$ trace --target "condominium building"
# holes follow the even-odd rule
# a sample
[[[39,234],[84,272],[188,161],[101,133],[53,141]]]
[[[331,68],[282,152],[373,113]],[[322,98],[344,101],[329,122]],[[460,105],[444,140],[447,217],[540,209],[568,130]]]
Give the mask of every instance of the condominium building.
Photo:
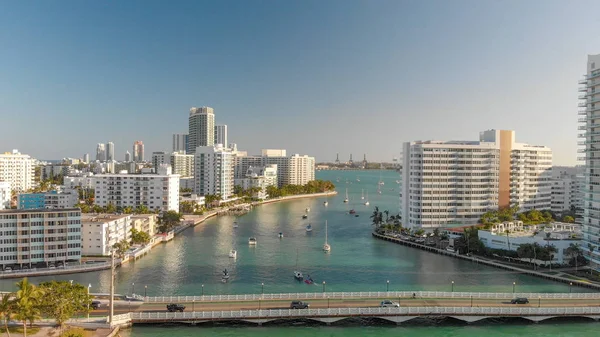
[[[214,142],[215,128],[215,117],[213,108],[207,107],[199,107],[201,108],[191,107],[189,115],[189,136],[187,153],[191,154],[195,154],[197,146],[212,146],[216,143]]]
[[[125,162],[129,162],[133,161],[131,159],[131,153],[128,151],[126,151],[124,159]]]
[[[17,209],[29,209],[52,208],[63,208],[63,209],[76,207],[79,202],[78,192],[73,190],[63,192],[53,191],[42,193],[22,193],[17,196]]]
[[[228,140],[228,126],[226,125],[215,125],[214,130],[214,143],[217,144],[221,144],[225,147],[229,147],[227,142]]]
[[[188,134],[173,134],[172,139],[173,137],[172,144],[172,151],[174,152],[187,153],[187,150],[189,146],[189,138]]]
[[[77,208],[55,210],[46,209],[26,210],[0,210],[0,269],[5,270],[9,267],[14,270],[36,267],[57,266],[63,265],[67,262],[79,262],[81,258],[81,211]]]
[[[583,203],[582,222],[585,244],[581,245],[590,263],[590,267],[600,272],[600,55],[588,55],[587,66],[587,72],[584,78],[579,81],[581,91],[578,116],[582,116],[578,119],[581,124],[578,129],[585,132],[578,135],[583,140],[579,143],[583,147],[578,151],[585,154],[579,160],[585,161],[585,168],[583,188]]]
[[[144,160],[144,145],[142,141],[135,141],[133,145],[133,161],[136,162],[143,162]]]
[[[143,205],[154,211],[158,211],[179,210],[179,180],[180,176],[176,174],[172,174],[170,166],[162,165],[158,170],[156,174],[131,174],[124,172],[117,174],[101,174],[91,177],[94,183],[95,195],[95,204],[104,207],[112,204],[118,208],[122,208],[129,207],[136,208]]]
[[[181,176],[182,177],[194,177],[194,154],[186,154],[182,151],[183,152],[175,152],[170,155],[170,164],[172,168],[173,173]]]
[[[113,245],[124,240],[131,242],[132,215],[102,214],[83,214],[81,219],[82,235],[81,241],[82,251],[82,255],[87,256],[109,256],[112,250]]]
[[[11,183],[7,182],[0,181],[0,210],[6,209],[10,209],[11,207],[11,202],[12,194]]]
[[[71,175],[63,177],[63,186],[68,189],[74,189],[80,187],[89,189],[94,188],[92,177],[93,177],[93,173],[76,173]]]
[[[106,160],[106,153],[105,144],[101,143],[98,143],[97,145],[96,156],[96,160],[102,162]]]
[[[47,165],[39,166],[40,170],[40,180],[46,180],[58,177],[59,176],[65,176],[70,174],[71,169],[71,165],[55,164],[51,164]]]
[[[194,192],[199,195],[203,196],[208,195],[220,195],[223,200],[227,200],[233,195],[234,189],[234,155],[230,149],[224,148],[220,143],[215,146],[199,146],[196,148],[195,161],[195,171]]]
[[[315,179],[315,161],[314,157],[296,154],[287,157],[286,150],[282,149],[263,149],[260,156],[249,156],[242,153],[238,152],[235,159],[235,179],[241,179],[245,178],[247,172],[250,167],[258,167],[270,165],[277,165],[277,183],[278,187],[291,184],[298,185],[303,185]]]
[[[108,161],[112,161],[116,160],[115,157],[115,152],[114,143],[112,142],[108,142],[106,145],[106,160]]]
[[[405,226],[429,228],[451,225],[469,225],[478,223],[481,216],[485,212],[518,204],[522,211],[534,209],[545,210],[551,208],[551,181],[552,151],[547,147],[516,143],[514,131],[487,130],[481,133],[479,141],[418,141],[405,143],[403,147],[403,159],[401,212]]]
[[[132,215],[131,220],[131,228],[132,228],[139,232],[145,232],[151,237],[155,236],[158,232],[158,215],[154,214],[141,214],[137,215]]]
[[[19,153],[17,149],[12,151],[0,154],[0,181],[9,182],[12,190],[19,192],[28,190],[34,187],[34,160],[30,156]]]
[[[582,192],[584,179],[580,167],[564,167],[556,166],[552,168],[552,181],[551,194],[552,198],[551,205],[552,203],[551,210],[556,213],[559,213],[573,209],[577,209],[582,207]]]
[[[151,161],[152,159],[152,164],[155,169],[159,167],[164,164],[168,164],[170,159],[168,154],[165,152],[159,151],[161,152],[152,152]]]
[[[263,199],[267,196],[266,192],[267,186],[277,186],[277,165],[274,164],[261,167],[252,167],[248,168],[247,172],[245,177],[240,179],[235,179],[235,185],[240,187],[245,190],[248,190],[252,188],[260,188],[260,192],[253,197],[258,197],[259,199]]]

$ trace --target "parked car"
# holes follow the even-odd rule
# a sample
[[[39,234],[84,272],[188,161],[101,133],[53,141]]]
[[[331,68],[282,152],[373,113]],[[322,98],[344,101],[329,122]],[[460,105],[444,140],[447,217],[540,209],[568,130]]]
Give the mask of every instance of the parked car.
[[[101,306],[101,302],[96,300],[91,302],[91,307],[93,310],[97,310]]]
[[[178,312],[176,311],[182,312],[185,310],[185,306],[178,304],[168,304],[167,306],[167,310],[170,312]]]
[[[309,308],[309,304],[305,302],[301,301],[292,301],[290,307],[292,309],[305,309]]]
[[[512,300],[511,299],[511,304],[528,304],[529,302],[530,301],[526,298],[516,298]]]
[[[384,300],[380,303],[380,307],[400,307],[399,303],[391,301],[392,300]]]

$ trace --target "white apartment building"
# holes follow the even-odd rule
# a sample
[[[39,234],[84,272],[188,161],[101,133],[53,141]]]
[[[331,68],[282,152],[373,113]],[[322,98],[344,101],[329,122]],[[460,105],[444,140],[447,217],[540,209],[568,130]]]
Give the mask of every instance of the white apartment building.
[[[540,209],[551,209],[551,177],[552,153],[550,148],[516,143],[514,131],[498,130],[489,130],[481,133],[479,141],[419,141],[404,143],[403,150],[401,212],[405,226],[429,228],[451,225],[468,225],[477,224],[482,214],[487,211],[519,204],[521,210]]]
[[[10,209],[11,207],[11,200],[12,196],[11,191],[12,191],[10,182],[6,182],[0,181],[0,210],[6,209]]]
[[[92,173],[76,173],[76,174],[63,177],[63,186],[68,189],[73,189],[78,187],[87,188],[92,188],[94,187],[92,178],[94,174]]]
[[[154,214],[142,214],[138,215],[131,215],[131,228],[133,228],[139,232],[143,232],[148,233],[151,238],[158,233],[158,215]]]
[[[101,174],[93,177],[95,192],[95,203],[100,206],[105,207],[110,203],[114,204],[117,207],[131,207],[136,208],[143,205],[154,211],[158,210],[165,211],[172,210],[179,211],[179,182],[180,176],[176,174],[172,174],[170,166],[162,165],[158,170],[158,174],[130,174],[126,173],[112,174]]]
[[[30,158],[30,156],[19,153],[17,149],[12,151],[0,154],[0,181],[9,182],[11,185],[11,189],[18,192],[24,192],[34,187],[34,160]]]
[[[277,165],[277,183],[278,187],[291,184],[299,185],[303,185],[315,179],[315,158],[305,155],[295,154],[287,157],[286,150],[282,149],[263,149],[260,156],[249,156],[242,152],[237,152],[235,160],[235,179],[241,179],[245,178],[247,172],[250,167],[257,167],[271,165]]]
[[[214,142],[215,130],[215,117],[213,108],[207,107],[199,107],[201,108],[191,107],[189,115],[189,127],[188,146],[187,153],[191,154],[195,154],[197,146],[212,146],[216,143]]]
[[[21,269],[37,267],[45,267],[49,265],[59,266],[72,261],[79,262],[81,258],[82,227],[81,222],[81,210],[76,208],[56,210],[43,209],[27,210],[0,210],[0,269],[4,270],[8,267],[15,269]]]
[[[116,160],[115,157],[115,150],[114,143],[112,142],[108,142],[106,145],[106,160],[108,161],[112,161]]]
[[[123,240],[130,242],[131,238],[132,219],[132,215],[98,214],[83,214],[81,220],[81,228],[82,236],[81,241],[82,255],[87,256],[110,256],[113,245]]]
[[[551,191],[552,195],[552,211],[558,213],[571,210],[573,208],[577,209],[582,207],[582,192],[584,179],[582,175],[579,174],[579,167],[561,167],[555,166],[552,170],[553,174]]]
[[[255,196],[261,199],[267,198],[266,189],[269,186],[277,186],[277,165],[273,164],[262,167],[250,167],[247,172],[245,178],[235,179],[235,185],[240,187],[245,190],[257,187],[262,190]]]
[[[225,147],[229,147],[228,144],[228,126],[226,125],[215,125],[214,130],[214,143],[217,144],[221,144]]]
[[[578,136],[583,140],[578,143],[583,146],[579,151],[585,155],[577,159],[585,161],[585,168],[583,188],[583,203],[582,222],[585,244],[581,245],[590,263],[590,267],[600,272],[600,54],[596,55],[588,55],[586,76],[579,81],[581,94],[578,112],[580,125],[579,130],[585,131]],[[593,247],[590,253],[589,246]]]
[[[154,168],[157,168],[164,164],[169,164],[170,159],[168,154],[166,152],[153,152],[151,158],[152,164]]]
[[[170,164],[172,168],[173,173],[181,176],[182,177],[194,177],[194,154],[186,154],[182,151],[183,152],[175,152],[170,155]]]
[[[233,196],[234,190],[234,155],[230,149],[226,148],[219,144],[215,146],[197,146],[195,156],[195,170],[194,193],[202,196],[209,195],[220,195],[222,200],[226,200]]]

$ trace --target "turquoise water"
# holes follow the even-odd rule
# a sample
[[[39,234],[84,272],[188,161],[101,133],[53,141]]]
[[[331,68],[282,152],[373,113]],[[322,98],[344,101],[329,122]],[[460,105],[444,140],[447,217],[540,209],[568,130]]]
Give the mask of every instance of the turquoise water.
[[[455,281],[454,291],[479,291],[512,292],[512,283],[516,282],[516,292],[569,292],[568,285],[509,272],[418,250],[371,238],[370,216],[375,206],[397,215],[399,208],[397,173],[392,171],[320,171],[316,178],[332,180],[336,184],[339,195],[327,198],[329,207],[323,205],[324,198],[303,199],[260,206],[248,214],[237,218],[229,216],[214,218],[183,233],[169,243],[156,247],[150,254],[135,262],[118,269],[116,280],[118,293],[131,293],[134,284],[136,294],[143,294],[146,285],[148,295],[199,295],[204,290],[204,294],[260,293],[264,286],[264,293],[291,292],[323,292],[322,281],[326,282],[326,291],[385,291],[389,280],[389,290],[451,290],[451,281]],[[174,336],[200,335],[223,336],[244,335],[253,336],[258,334],[272,336],[293,333],[302,334],[313,333],[318,336],[357,335],[387,335],[410,331],[417,335],[446,336],[473,336],[485,333],[495,336],[506,336],[525,334],[536,336],[548,335],[587,336],[584,331],[597,325],[573,323],[517,326],[488,325],[463,327],[447,326],[433,329],[428,327],[315,327],[291,328],[271,327],[231,328],[221,327],[169,328],[168,332]],[[92,285],[92,292],[108,292],[110,271],[31,279],[35,282],[51,279],[68,280]],[[318,285],[309,285],[293,280],[297,254],[299,268],[305,275],[309,273]],[[168,333],[161,328],[135,327],[132,336],[156,336]],[[322,250],[325,220],[328,220],[329,243],[333,246],[331,253],[325,254]],[[220,276],[224,267],[229,270],[231,277],[229,283],[222,283]],[[0,289],[13,289],[15,280],[1,280]],[[369,194],[370,206],[364,206],[361,197],[361,190]],[[230,259],[227,254],[232,247],[238,250],[238,259]],[[381,173],[384,184],[381,195],[377,193],[377,184]],[[255,247],[248,246],[249,236],[255,236],[259,242]],[[300,218],[308,206],[311,210],[307,220]],[[347,187],[351,203],[343,203]],[[348,215],[349,209],[355,209],[360,217]],[[312,223],[313,231],[307,234],[305,225]],[[573,287],[574,292],[586,292],[590,290]],[[239,228],[233,229],[233,221],[238,221]],[[279,231],[284,233],[284,239],[277,238]],[[341,178],[339,183],[335,182],[337,176]]]

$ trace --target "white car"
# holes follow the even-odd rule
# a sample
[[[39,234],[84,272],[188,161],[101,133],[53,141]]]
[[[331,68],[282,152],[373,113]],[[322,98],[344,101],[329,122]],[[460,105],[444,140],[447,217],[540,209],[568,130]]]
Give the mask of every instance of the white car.
[[[381,302],[380,307],[400,307],[399,303],[391,301],[392,300],[385,300]]]

